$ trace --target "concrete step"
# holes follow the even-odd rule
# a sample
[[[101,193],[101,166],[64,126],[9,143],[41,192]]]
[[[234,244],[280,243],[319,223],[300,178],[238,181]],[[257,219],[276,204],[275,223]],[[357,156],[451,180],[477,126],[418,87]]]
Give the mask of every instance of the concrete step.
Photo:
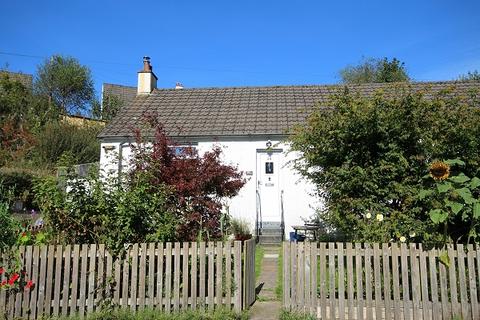
[[[284,231],[280,228],[261,228],[260,231],[261,234],[280,234],[280,236],[283,232]]]
[[[264,221],[260,223],[259,227],[264,228],[280,228],[281,226],[281,222],[277,221]]]
[[[280,244],[282,241],[282,234],[276,235],[278,234],[263,234],[259,235],[259,244]]]

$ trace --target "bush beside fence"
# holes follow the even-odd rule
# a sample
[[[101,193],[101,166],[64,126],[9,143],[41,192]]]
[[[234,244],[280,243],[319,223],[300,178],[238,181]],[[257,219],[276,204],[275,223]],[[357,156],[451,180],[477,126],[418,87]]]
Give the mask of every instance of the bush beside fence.
[[[479,298],[480,294],[480,249],[476,246],[448,245],[447,250],[451,265],[447,267],[438,259],[443,251],[435,249],[424,249],[421,244],[400,245],[390,244],[314,243],[291,243],[285,242],[283,246],[283,295],[284,305],[287,310],[296,310],[314,315],[322,319],[451,319],[455,317],[475,320],[480,318]]]
[[[255,274],[254,265],[255,243],[253,239],[243,242],[199,242],[134,244],[128,249],[124,260],[114,260],[104,245],[32,246],[20,247],[19,251],[26,271],[35,284],[34,288],[24,292],[0,291],[0,313],[6,314],[8,318],[20,317],[34,319],[44,316],[51,316],[77,314],[81,317],[87,313],[97,310],[106,304],[137,310],[148,308],[155,308],[163,312],[169,312],[200,308],[211,310],[218,308],[233,309],[237,311],[247,308],[255,300],[254,289]]]

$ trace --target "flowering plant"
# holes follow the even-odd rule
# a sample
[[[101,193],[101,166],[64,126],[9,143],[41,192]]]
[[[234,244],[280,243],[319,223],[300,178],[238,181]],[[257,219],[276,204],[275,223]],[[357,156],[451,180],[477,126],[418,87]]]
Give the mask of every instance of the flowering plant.
[[[32,289],[34,285],[33,281],[27,278],[27,274],[25,270],[21,267],[21,260],[15,251],[11,251],[6,253],[7,257],[7,265],[0,266],[0,279],[2,279],[0,282],[0,290],[16,290],[14,291],[28,290]]]
[[[462,241],[468,243],[480,240],[480,231],[478,230],[480,226],[480,177],[470,177],[464,174],[460,169],[465,166],[464,162],[458,159],[444,161],[436,161],[432,163],[429,169],[429,174],[426,178],[432,177],[434,182],[431,188],[421,190],[419,194],[419,199],[430,201],[432,210],[431,208],[428,214],[432,222],[444,228],[444,243],[449,240]]]

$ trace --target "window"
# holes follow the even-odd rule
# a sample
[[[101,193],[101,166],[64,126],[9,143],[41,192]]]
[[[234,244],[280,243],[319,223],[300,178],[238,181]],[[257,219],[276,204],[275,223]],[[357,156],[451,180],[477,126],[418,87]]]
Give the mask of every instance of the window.
[[[273,174],[274,172],[274,163],[272,162],[265,162],[265,173],[268,174]]]
[[[191,153],[195,151],[196,147],[194,146],[173,146],[169,148],[172,148],[174,151],[176,156],[181,156],[183,155],[187,157],[191,155]]]

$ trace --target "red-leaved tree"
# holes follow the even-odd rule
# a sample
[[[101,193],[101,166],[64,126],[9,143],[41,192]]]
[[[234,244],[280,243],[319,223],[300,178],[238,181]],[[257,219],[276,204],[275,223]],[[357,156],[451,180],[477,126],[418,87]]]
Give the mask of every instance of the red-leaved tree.
[[[154,130],[154,139],[144,139],[140,129],[134,129],[136,143],[131,146],[133,153],[130,179],[141,179],[148,182],[153,190],[156,186],[169,185],[173,191],[174,196],[170,201],[179,219],[177,234],[179,240],[190,241],[200,238],[205,239],[216,239],[222,236],[221,232],[220,223],[222,212],[222,199],[235,196],[245,183],[242,172],[233,166],[222,164],[220,157],[222,153],[221,148],[215,147],[201,156],[194,147],[187,147],[177,148],[176,144],[167,136],[162,124],[157,121],[154,115],[147,117],[147,122]]]

